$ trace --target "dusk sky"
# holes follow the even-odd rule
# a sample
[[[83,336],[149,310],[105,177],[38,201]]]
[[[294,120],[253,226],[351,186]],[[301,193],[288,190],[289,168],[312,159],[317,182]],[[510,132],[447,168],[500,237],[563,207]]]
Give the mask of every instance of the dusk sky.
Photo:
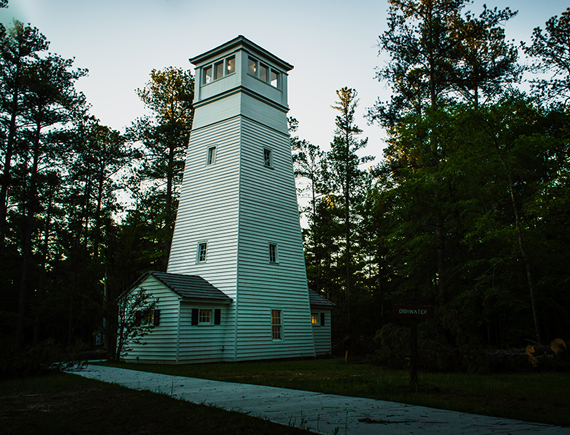
[[[108,126],[122,131],[136,118],[144,114],[144,108],[134,90],[144,86],[151,70],[172,66],[191,68],[188,59],[226,42],[241,34],[294,66],[289,76],[289,114],[300,121],[299,136],[327,149],[333,137],[335,111],[330,107],[336,99],[335,91],[344,86],[355,88],[359,92],[360,100],[357,122],[369,139],[369,146],[363,153],[381,157],[383,131],[377,126],[368,126],[363,115],[379,96],[384,101],[390,96],[385,85],[374,80],[375,67],[384,65],[387,56],[378,57],[377,38],[386,29],[387,1],[292,0],[280,3],[257,0],[232,1],[156,0],[9,0],[9,8],[0,12],[1,21],[8,25],[14,18],[37,27],[51,43],[50,51],[67,58],[75,57],[75,66],[89,69],[89,77],[78,80],[77,87],[84,92],[92,107],[91,113]],[[520,14],[507,23],[506,32],[509,39],[529,41],[533,27],[543,27],[547,19],[564,11],[569,0],[513,1],[500,0],[484,2],[477,0],[468,9],[479,12],[485,2],[490,7],[518,9]]]

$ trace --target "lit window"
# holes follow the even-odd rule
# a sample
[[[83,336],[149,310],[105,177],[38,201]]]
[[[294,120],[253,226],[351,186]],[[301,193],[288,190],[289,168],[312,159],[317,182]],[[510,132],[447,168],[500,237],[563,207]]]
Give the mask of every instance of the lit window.
[[[272,86],[277,87],[275,88],[279,87],[279,73],[272,69],[271,72],[271,78],[270,82]]]
[[[226,74],[231,74],[235,72],[235,57],[233,56],[226,59]]]
[[[224,69],[223,67],[224,63],[222,60],[221,62],[219,62],[214,65],[214,79],[219,79],[223,77]]]
[[[198,262],[204,262],[206,261],[207,249],[207,243],[199,243],[198,248],[197,258]]]
[[[282,329],[281,316],[281,311],[279,310],[272,310],[271,312],[272,328],[272,339],[275,340],[281,340],[282,336],[281,331],[282,333],[281,327]]]
[[[311,316],[311,320],[313,325],[318,325],[318,314],[316,313],[312,313]]]
[[[254,76],[257,76],[257,68],[258,68],[257,64],[257,60],[250,58],[248,58],[248,73]]]
[[[207,165],[211,165],[215,163],[216,155],[216,148],[215,146],[213,147],[208,148],[207,161]]]
[[[200,309],[199,312],[199,324],[211,324],[212,322],[212,310],[208,309]]]
[[[266,148],[264,148],[264,166],[268,167],[272,167],[272,159],[271,150]]]
[[[277,245],[275,244],[269,244],[269,261],[273,263],[277,263]]]
[[[203,84],[207,84],[211,82],[213,79],[213,69],[211,65],[206,67],[203,70]]]
[[[266,65],[262,64],[260,66],[260,74],[259,78],[263,81],[267,82],[268,81],[269,73],[269,69]]]

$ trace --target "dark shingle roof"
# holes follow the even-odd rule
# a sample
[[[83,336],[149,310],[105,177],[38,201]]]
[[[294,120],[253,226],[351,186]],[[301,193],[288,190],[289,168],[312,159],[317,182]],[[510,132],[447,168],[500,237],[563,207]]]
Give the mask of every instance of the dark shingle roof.
[[[174,292],[185,299],[199,299],[215,301],[222,303],[228,304],[232,303],[232,299],[200,276],[168,273],[155,271],[151,271],[146,274],[154,277]]]
[[[314,291],[310,289],[309,290],[309,295],[310,307],[314,307],[312,306],[332,309],[335,305],[335,304],[323,297],[318,294]]]

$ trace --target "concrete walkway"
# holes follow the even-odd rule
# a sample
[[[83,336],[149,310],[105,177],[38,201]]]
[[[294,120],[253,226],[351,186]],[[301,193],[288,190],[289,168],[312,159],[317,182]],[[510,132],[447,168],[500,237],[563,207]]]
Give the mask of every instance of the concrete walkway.
[[[560,434],[570,435],[570,428],[560,427],[437,409],[378,400],[246,384],[241,384],[159,374],[89,364],[85,368],[71,372],[85,377],[122,385],[129,388],[157,392],[194,403],[211,405],[267,419],[277,423],[304,428],[321,434],[358,435],[387,434],[434,434],[443,435],[471,434],[475,435],[492,434],[543,434],[547,435]]]

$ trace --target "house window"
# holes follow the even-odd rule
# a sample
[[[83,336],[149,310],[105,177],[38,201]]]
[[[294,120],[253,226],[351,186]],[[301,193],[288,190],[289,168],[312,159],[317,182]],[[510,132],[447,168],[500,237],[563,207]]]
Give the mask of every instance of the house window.
[[[203,70],[203,78],[202,82],[203,84],[207,84],[211,82],[213,79],[213,69],[211,65],[206,67]]]
[[[204,262],[206,261],[207,251],[207,243],[205,242],[198,244],[197,257],[197,262]]]
[[[269,244],[269,261],[272,263],[277,263],[278,261],[278,256],[277,245],[275,244]]]
[[[212,322],[212,310],[208,309],[200,309],[199,312],[199,319],[198,323],[201,324],[211,324]]]
[[[231,74],[235,72],[235,57],[233,56],[226,59],[226,73],[227,75]]]
[[[317,326],[319,325],[319,321],[318,323],[319,318],[317,317],[319,317],[317,313],[312,313],[311,315],[311,319],[312,325]]]
[[[271,312],[272,328],[272,339],[275,340],[281,340],[282,338],[282,325],[281,316],[282,312],[279,310],[272,310]]]
[[[211,165],[215,163],[216,155],[216,147],[214,146],[215,147],[210,147],[208,148],[207,159],[207,165]]]
[[[193,308],[191,316],[191,325],[196,326],[217,325],[221,325],[221,309],[205,309]]]
[[[272,167],[272,153],[270,149],[264,148],[263,154],[264,158],[264,166],[267,167]]]
[[[155,309],[153,310],[137,310],[135,313],[135,323],[142,325],[147,325],[160,326],[160,309]]]
[[[279,73],[273,70],[271,70],[271,79],[270,81],[271,85],[277,88],[279,87]]]

